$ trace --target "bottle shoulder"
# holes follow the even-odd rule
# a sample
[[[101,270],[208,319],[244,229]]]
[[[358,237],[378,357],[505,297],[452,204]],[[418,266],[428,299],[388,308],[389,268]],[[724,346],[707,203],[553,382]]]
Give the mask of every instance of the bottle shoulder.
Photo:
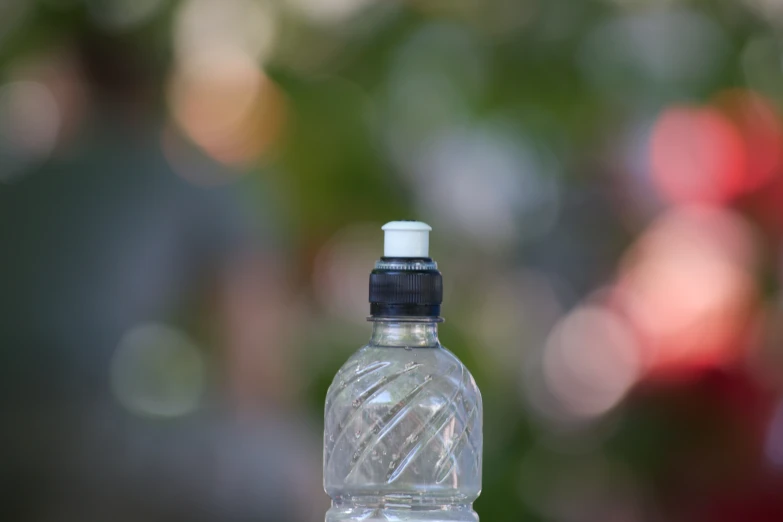
[[[327,395],[327,400],[342,392],[352,395],[364,393],[370,384],[378,380],[398,379],[410,375],[421,375],[427,380],[434,379],[464,388],[466,393],[476,396],[477,400],[481,400],[480,392],[470,371],[452,352],[442,345],[411,348],[389,347],[366,344],[353,354],[338,371],[333,379]]]
[[[400,361],[416,360],[425,364],[441,363],[455,365],[464,366],[457,356],[446,347],[441,344],[423,347],[400,347],[380,346],[369,343],[364,345],[351,355],[338,372],[354,367],[358,364],[371,360],[376,361],[387,361],[393,363]]]

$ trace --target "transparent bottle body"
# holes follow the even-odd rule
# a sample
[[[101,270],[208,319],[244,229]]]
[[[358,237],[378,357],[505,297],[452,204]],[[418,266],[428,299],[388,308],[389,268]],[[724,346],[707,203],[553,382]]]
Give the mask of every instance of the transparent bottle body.
[[[387,520],[443,522],[479,520],[471,506],[481,491],[482,435],[482,407],[480,394],[473,378],[463,364],[437,341],[437,323],[424,321],[404,322],[375,322],[371,341],[351,357],[339,371],[328,391],[325,409],[324,458],[324,487],[334,502],[326,517],[327,522],[361,520],[366,522]]]

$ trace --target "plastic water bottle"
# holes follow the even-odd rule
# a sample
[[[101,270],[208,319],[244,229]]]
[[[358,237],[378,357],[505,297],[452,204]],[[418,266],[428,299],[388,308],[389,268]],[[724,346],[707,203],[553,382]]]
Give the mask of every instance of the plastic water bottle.
[[[471,507],[481,490],[482,446],[482,406],[480,393],[471,374],[457,358],[440,344],[437,331],[442,299],[442,278],[435,262],[428,256],[430,226],[419,222],[401,221],[386,224],[384,254],[370,275],[370,293],[372,332],[370,342],[353,355],[337,373],[328,391],[325,407],[324,459],[324,488],[333,501],[325,522],[365,521],[477,522],[478,517]]]

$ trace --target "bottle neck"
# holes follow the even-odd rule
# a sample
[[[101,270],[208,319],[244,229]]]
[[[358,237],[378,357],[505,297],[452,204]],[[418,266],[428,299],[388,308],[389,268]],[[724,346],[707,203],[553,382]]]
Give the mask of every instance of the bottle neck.
[[[440,346],[438,335],[438,323],[431,320],[411,321],[396,321],[384,320],[382,321],[373,321],[373,327],[370,344],[374,346],[399,347],[435,347]]]

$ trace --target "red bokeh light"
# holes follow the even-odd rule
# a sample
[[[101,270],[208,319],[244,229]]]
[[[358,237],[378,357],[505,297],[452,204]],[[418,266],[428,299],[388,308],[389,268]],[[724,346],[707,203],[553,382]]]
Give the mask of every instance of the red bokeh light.
[[[675,204],[690,203],[725,204],[740,196],[756,191],[770,182],[780,170],[783,163],[783,126],[773,104],[754,91],[735,89],[720,93],[711,106],[673,106],[663,112],[654,125],[649,148],[650,169],[654,185],[665,200]]]
[[[774,105],[768,100],[753,91],[736,89],[723,92],[715,98],[715,105],[732,123],[740,134],[745,149],[746,167],[740,188],[742,192],[749,192],[759,188],[768,182],[780,170],[783,157],[783,126]]]
[[[740,192],[748,163],[747,154],[743,138],[731,121],[715,108],[680,106],[669,108],[660,116],[653,129],[649,151],[651,171],[654,184],[665,199],[674,203],[700,202],[707,203],[723,203]]]
[[[756,263],[757,253],[751,229],[738,215],[718,208],[684,206],[672,209],[652,224],[625,256],[611,300],[614,307],[630,321],[641,341],[644,363],[647,371],[671,375],[709,367],[723,366],[737,359],[745,350],[744,338],[757,300],[757,291],[751,273]]]

